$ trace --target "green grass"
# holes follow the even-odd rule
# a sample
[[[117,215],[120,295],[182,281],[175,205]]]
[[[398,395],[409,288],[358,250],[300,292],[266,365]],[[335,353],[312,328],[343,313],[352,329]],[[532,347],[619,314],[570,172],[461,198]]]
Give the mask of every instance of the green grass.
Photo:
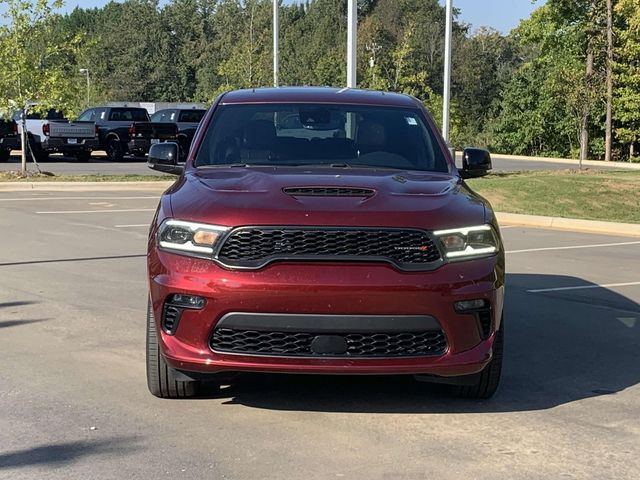
[[[576,171],[567,171],[525,172],[493,174],[483,178],[469,180],[468,184],[477,192],[489,200],[496,211],[514,213],[629,223],[640,223],[640,171],[598,171],[594,170]]]
[[[25,178],[14,172],[0,172],[0,182],[129,182],[152,181],[171,181],[177,178],[172,175],[142,175],[134,174],[112,175],[53,175],[41,174],[30,172]]]

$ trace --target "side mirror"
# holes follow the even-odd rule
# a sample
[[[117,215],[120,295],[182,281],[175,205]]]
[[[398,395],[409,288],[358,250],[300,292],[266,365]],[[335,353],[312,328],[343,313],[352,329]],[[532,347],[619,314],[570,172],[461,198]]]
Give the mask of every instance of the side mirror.
[[[177,143],[173,142],[165,142],[152,145],[148,154],[148,162],[147,164],[149,168],[165,173],[180,175],[183,171],[183,166],[178,166],[179,151],[179,147]]]
[[[492,168],[492,163],[490,153],[484,149],[472,148],[466,148],[463,152],[463,163],[462,170],[459,172],[462,178],[468,179],[471,178],[476,178],[486,176]]]

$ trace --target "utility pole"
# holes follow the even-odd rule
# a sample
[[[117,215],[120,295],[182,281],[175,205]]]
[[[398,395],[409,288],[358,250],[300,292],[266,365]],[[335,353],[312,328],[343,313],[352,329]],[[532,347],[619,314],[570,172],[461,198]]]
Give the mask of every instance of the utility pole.
[[[607,0],[607,55],[606,78],[606,86],[607,90],[606,99],[606,114],[605,137],[605,161],[611,161],[612,153],[612,135],[613,95],[613,51],[614,47],[613,30],[613,0]]]
[[[273,0],[273,73],[274,87],[279,87],[279,0]]]
[[[347,50],[347,88],[357,88],[357,0],[348,0],[348,27]]]
[[[443,112],[443,119],[442,132],[445,140],[448,144],[450,140],[450,108],[451,86],[451,69],[452,47],[453,0],[446,0],[446,20],[445,43],[444,70]]]
[[[90,104],[90,77],[89,70],[85,68],[81,68],[83,69],[80,69],[80,73],[85,75],[86,76],[87,90],[87,108]]]

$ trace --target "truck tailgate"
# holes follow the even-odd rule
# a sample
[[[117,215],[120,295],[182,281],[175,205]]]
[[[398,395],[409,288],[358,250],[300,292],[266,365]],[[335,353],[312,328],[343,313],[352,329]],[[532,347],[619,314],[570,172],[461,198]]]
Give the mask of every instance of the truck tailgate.
[[[58,121],[49,121],[49,136],[57,138],[74,138],[78,139],[87,138],[92,138],[96,136],[95,122],[82,122],[78,121],[74,122]]]
[[[175,123],[163,122],[137,122],[132,125],[132,138],[145,138],[167,140],[176,138],[177,132],[177,126]]]

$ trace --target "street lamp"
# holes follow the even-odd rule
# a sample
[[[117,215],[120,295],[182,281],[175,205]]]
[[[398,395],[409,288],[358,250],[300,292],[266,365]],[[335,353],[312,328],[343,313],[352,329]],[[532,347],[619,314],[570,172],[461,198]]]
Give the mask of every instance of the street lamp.
[[[279,27],[280,29],[279,20],[279,0],[273,0],[273,69],[274,87],[279,87]]]
[[[443,125],[442,129],[443,137],[448,144],[450,140],[450,108],[451,86],[451,68],[452,46],[452,33],[453,11],[453,0],[446,0],[446,21],[445,44],[444,67],[444,80],[443,103]]]
[[[357,12],[357,0],[348,0],[348,21],[347,44],[347,88],[357,88]]]
[[[85,68],[83,68],[79,69],[80,73],[86,75],[87,89],[87,106],[91,105],[90,104],[90,79],[89,70]]]

